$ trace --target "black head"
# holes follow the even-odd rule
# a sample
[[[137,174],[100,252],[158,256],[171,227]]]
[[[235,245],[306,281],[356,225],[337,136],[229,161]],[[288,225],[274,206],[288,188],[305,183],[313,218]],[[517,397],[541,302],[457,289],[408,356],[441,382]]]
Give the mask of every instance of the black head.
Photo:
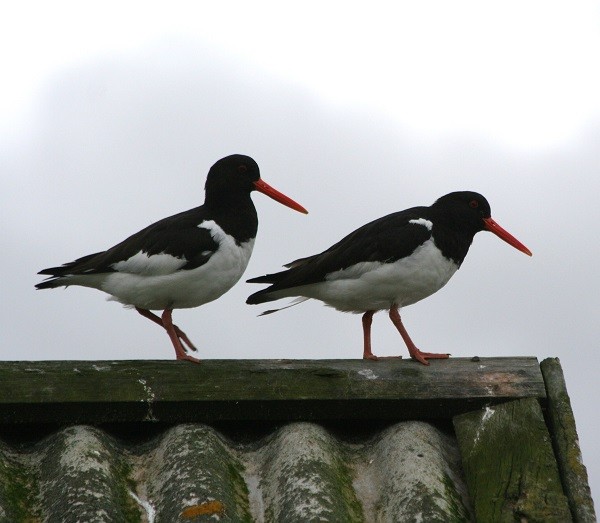
[[[451,192],[441,197],[431,206],[435,210],[444,215],[449,224],[455,222],[464,230],[474,233],[484,230],[484,219],[491,217],[491,209],[489,204],[485,197],[478,193],[469,191]]]
[[[307,213],[306,209],[292,199],[281,193],[261,179],[258,165],[250,156],[235,154],[221,159],[212,166],[208,174],[205,186],[206,195],[205,206],[212,207],[220,204],[221,207],[250,202],[250,193],[256,190],[266,195],[284,205],[303,213]]]
[[[497,224],[491,217],[491,208],[485,197],[478,193],[469,191],[461,191],[447,194],[438,199],[431,207],[442,219],[440,223],[444,223],[447,227],[452,228],[471,238],[479,231],[488,230],[520,251],[531,256],[531,252],[521,243],[509,233]]]
[[[205,190],[207,194],[207,199],[213,196],[240,193],[244,193],[248,194],[255,189],[255,182],[260,179],[260,171],[258,165],[251,157],[239,154],[235,154],[223,158],[216,162],[211,168],[208,174],[205,186]]]

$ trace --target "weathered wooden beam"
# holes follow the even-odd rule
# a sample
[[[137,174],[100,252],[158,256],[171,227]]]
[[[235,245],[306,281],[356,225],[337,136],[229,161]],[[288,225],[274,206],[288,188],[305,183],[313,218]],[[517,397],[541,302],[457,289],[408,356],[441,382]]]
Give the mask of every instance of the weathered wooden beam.
[[[385,360],[377,362],[354,360],[207,360],[198,365],[187,362],[167,361],[72,361],[0,362],[0,424],[29,423],[92,423],[154,421],[169,422],[243,420],[295,420],[378,419],[387,420],[437,418],[451,419],[454,415],[512,399],[526,397],[545,398],[545,390],[537,358],[528,357],[434,360],[429,367],[410,360]]]
[[[546,386],[547,394],[547,417],[553,439],[554,447],[564,489],[568,498],[574,521],[578,523],[590,523],[596,521],[596,516],[589,486],[586,468],[583,463],[577,434],[575,421],[562,370],[558,358],[547,358],[540,365]]]
[[[534,398],[513,401],[454,417],[454,424],[469,493],[477,521],[488,522],[538,521],[562,523],[572,521],[567,498],[563,492],[558,470],[544,418],[538,401]]]

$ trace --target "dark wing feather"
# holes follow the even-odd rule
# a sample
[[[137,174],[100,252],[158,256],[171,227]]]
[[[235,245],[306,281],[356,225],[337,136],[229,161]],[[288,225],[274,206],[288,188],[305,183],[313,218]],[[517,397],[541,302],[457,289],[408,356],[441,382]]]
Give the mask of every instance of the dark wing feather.
[[[209,230],[197,226],[203,221],[200,207],[161,220],[141,230],[120,243],[105,251],[85,256],[61,266],[42,270],[38,274],[46,274],[56,277],[74,274],[93,274],[114,272],[113,264],[130,258],[141,251],[149,255],[162,254],[169,254],[175,257],[184,258],[188,261],[181,269],[193,269],[205,263],[218,248],[218,244],[212,237]]]
[[[320,254],[296,260],[287,265],[290,269],[248,280],[249,283],[271,283],[271,286],[250,296],[247,303],[255,303],[256,298],[267,302],[267,296],[270,292],[323,281],[328,274],[344,269],[361,262],[377,261],[382,262],[392,262],[409,255],[418,247],[431,237],[431,231],[422,225],[410,223],[410,220],[423,216],[425,208],[419,207],[391,214],[373,221],[359,228]]]

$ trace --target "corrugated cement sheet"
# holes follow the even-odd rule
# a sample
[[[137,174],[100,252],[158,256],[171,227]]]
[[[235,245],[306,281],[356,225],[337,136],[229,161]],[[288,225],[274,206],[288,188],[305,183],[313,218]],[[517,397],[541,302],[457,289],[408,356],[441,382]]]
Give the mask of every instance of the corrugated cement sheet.
[[[233,441],[222,432],[204,424],[180,424],[167,429],[152,439],[141,443],[120,439],[104,430],[88,426],[75,426],[63,429],[27,447],[0,441],[0,522],[145,522],[166,523],[204,521],[259,522],[383,522],[402,521],[443,522],[472,520],[467,493],[461,474],[459,454],[454,436],[428,423],[409,420],[378,429],[359,440],[340,430],[331,431],[318,424],[301,422],[282,425],[259,437]]]

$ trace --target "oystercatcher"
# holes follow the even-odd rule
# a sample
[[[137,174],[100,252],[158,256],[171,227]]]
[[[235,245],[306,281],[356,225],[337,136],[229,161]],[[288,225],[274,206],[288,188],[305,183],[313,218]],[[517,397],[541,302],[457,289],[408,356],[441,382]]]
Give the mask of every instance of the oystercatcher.
[[[202,206],[165,218],[145,228],[108,250],[85,256],[62,266],[44,269],[38,273],[51,276],[37,285],[37,289],[76,285],[99,289],[111,295],[110,299],[135,308],[142,315],[165,329],[175,349],[177,359],[200,361],[187,353],[187,349],[197,350],[185,333],[172,322],[172,309],[197,307],[218,298],[232,287],[240,278],[247,266],[253,247],[258,225],[257,213],[250,196],[251,191],[256,190],[297,211],[307,213],[302,206],[270,186],[260,178],[259,167],[252,158],[242,155],[231,155],[216,162],[209,171],[205,187],[205,201]],[[150,310],[163,310],[160,318]]]
[[[292,304],[311,298],[317,299],[340,311],[362,313],[364,344],[363,359],[378,360],[371,350],[371,325],[374,312],[388,309],[390,318],[402,337],[412,358],[426,365],[429,358],[448,358],[448,354],[421,352],[410,338],[401,320],[399,309],[422,300],[442,288],[461,265],[477,232],[485,230],[490,231],[520,251],[531,256],[531,252],[491,218],[490,206],[485,198],[476,192],[451,192],[440,198],[431,207],[415,207],[388,215],[362,226],[322,253],[293,261],[285,266],[288,270],[251,279],[248,283],[267,283],[271,286],[249,296],[247,304],[258,304],[286,297],[302,297]],[[274,309],[262,314],[267,314],[282,309]]]

